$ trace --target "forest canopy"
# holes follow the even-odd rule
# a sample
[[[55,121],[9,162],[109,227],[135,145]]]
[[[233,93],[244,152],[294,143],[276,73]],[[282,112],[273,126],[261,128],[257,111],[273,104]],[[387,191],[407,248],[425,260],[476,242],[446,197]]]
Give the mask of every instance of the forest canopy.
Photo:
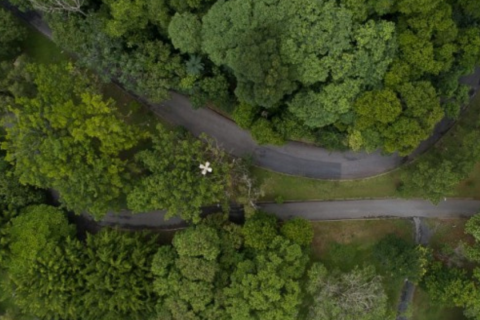
[[[194,106],[199,107],[212,103],[233,116],[240,126],[251,130],[254,137],[263,144],[280,144],[289,139],[313,141],[324,147],[371,151],[381,149],[388,153],[408,154],[432,133],[434,126],[445,116],[455,118],[468,95],[468,89],[458,83],[460,76],[471,72],[480,59],[480,20],[475,1],[426,0],[422,1],[402,0],[393,1],[351,0],[280,0],[180,1],[174,0],[104,1],[100,4],[86,1],[79,10],[52,10],[46,17],[53,30],[56,42],[68,50],[76,53],[83,64],[101,71],[106,80],[115,78],[127,88],[154,101],[160,101],[168,97],[168,90],[177,90],[189,95]],[[28,7],[29,0],[11,1]],[[49,0],[36,0],[43,3],[48,7]]]

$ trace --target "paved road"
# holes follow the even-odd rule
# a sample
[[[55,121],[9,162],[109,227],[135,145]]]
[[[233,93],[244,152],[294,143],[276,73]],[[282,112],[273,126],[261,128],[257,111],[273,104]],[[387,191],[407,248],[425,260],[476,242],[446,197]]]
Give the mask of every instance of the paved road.
[[[374,218],[381,217],[399,217],[403,218],[420,217],[433,217],[437,218],[466,217],[470,216],[480,211],[480,200],[451,200],[443,201],[436,206],[425,200],[384,199],[386,200],[365,200],[343,201],[303,202],[281,204],[268,204],[261,206],[265,211],[275,213],[282,219],[287,219],[296,216],[300,216],[312,221],[319,220],[333,220]]]
[[[254,164],[275,171],[294,175],[325,179],[354,179],[372,176],[391,170],[407,159],[394,155],[384,156],[377,152],[373,154],[349,152],[330,152],[324,149],[296,142],[291,142],[282,147],[266,146],[258,146],[253,140],[248,132],[239,128],[231,121],[206,108],[194,110],[187,98],[176,93],[172,93],[171,99],[161,104],[151,104],[145,101],[157,115],[174,124],[183,126],[193,133],[198,134],[204,132],[213,137],[227,150],[235,156],[253,155]],[[17,11],[16,13],[45,35],[51,38],[52,33],[49,27],[42,20],[38,14],[23,14]],[[452,122],[444,121],[438,125],[431,138],[421,146],[413,155],[419,154],[436,142],[440,136],[450,128]],[[473,76],[465,78],[463,82],[470,84],[477,90],[480,77],[480,69],[477,69]],[[0,4],[8,6],[3,0]]]
[[[448,218],[469,217],[480,212],[480,200],[452,200],[442,201],[437,207],[426,200],[385,199],[385,200],[328,201],[316,202],[301,202],[278,204],[271,203],[267,204],[261,204],[260,208],[265,211],[271,213],[284,220],[294,217],[302,217],[311,221],[377,218],[411,218],[415,217]],[[165,211],[158,211],[133,215],[126,210],[117,215],[110,212],[101,222],[102,225],[114,225],[135,228],[164,228],[168,229],[186,226],[179,218],[164,221]],[[211,207],[206,211],[214,211]]]

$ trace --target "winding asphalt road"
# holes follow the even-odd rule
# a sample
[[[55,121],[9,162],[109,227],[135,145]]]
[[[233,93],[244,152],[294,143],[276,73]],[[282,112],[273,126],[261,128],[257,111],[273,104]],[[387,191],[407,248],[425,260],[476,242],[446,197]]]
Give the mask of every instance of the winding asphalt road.
[[[347,152],[329,152],[323,149],[299,143],[292,142],[282,147],[258,146],[246,131],[242,130],[229,120],[208,109],[194,110],[186,97],[172,92],[172,99],[161,104],[148,104],[157,115],[174,124],[184,126],[195,134],[204,132],[215,138],[231,153],[238,156],[249,154],[253,155],[256,164],[280,172],[317,178],[336,179],[347,179],[367,177],[393,169],[405,160],[397,155],[383,156],[378,153],[371,154]],[[413,217],[460,217],[471,216],[480,210],[480,201],[466,200],[446,200],[435,206],[425,200],[409,200],[387,199],[383,200],[307,202],[300,203],[272,204],[264,204],[260,207],[267,212],[275,213],[280,219],[287,219],[294,216],[300,216],[310,220],[331,220],[394,217],[408,218]],[[159,211],[133,215],[127,211],[117,214],[109,214],[100,224],[105,225],[117,225],[121,226],[170,228],[185,224],[179,219],[164,220],[165,211]],[[47,37],[52,38],[52,32],[39,15],[33,14],[27,15],[15,12]],[[442,121],[437,127],[429,142],[423,143],[415,153],[420,153],[437,140],[440,135],[450,127],[451,123]],[[475,74],[463,78],[461,82],[472,86],[472,96],[479,89],[480,68],[476,68]],[[5,2],[0,3],[5,6]]]
[[[297,142],[290,142],[282,147],[257,145],[248,132],[238,127],[235,123],[211,110],[206,108],[194,110],[186,97],[172,92],[171,99],[160,104],[153,104],[141,99],[146,104],[160,117],[176,125],[183,126],[194,134],[206,133],[217,140],[222,147],[235,156],[252,155],[254,164],[278,172],[305,177],[337,180],[365,178],[389,171],[408,160],[395,154],[386,157],[379,152],[369,154],[361,152],[333,152],[317,147]],[[7,7],[29,23],[35,28],[46,36],[52,39],[52,31],[37,13],[23,14],[3,1],[0,4]],[[437,125],[435,133],[416,150],[413,155],[420,154],[438,140],[441,135],[451,127],[452,122],[445,120]],[[479,88],[480,68],[473,75],[462,79],[462,82],[471,85],[474,93]]]

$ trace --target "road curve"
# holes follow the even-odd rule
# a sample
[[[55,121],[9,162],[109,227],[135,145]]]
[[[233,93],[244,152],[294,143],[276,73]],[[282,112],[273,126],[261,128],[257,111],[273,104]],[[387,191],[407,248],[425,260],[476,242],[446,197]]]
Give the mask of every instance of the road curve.
[[[301,217],[313,221],[358,219],[381,218],[411,218],[415,217],[434,218],[465,218],[480,212],[480,200],[464,200],[450,199],[440,202],[437,206],[425,200],[382,199],[380,200],[323,201],[311,202],[296,202],[280,204],[270,203],[259,204],[261,210],[274,214],[281,220],[287,220],[294,217]],[[147,213],[132,214],[126,210],[118,214],[110,213],[99,223],[103,226],[116,226],[132,228],[160,228],[169,229],[180,228],[186,225],[181,219],[175,218],[165,221],[165,211],[155,211]],[[215,210],[212,208],[207,208],[210,212]]]
[[[255,165],[275,171],[288,174],[313,178],[337,180],[365,178],[389,171],[400,165],[406,159],[395,154],[386,156],[378,152],[369,154],[361,152],[332,152],[318,147],[296,142],[290,142],[282,147],[257,145],[248,132],[238,127],[235,123],[211,110],[206,108],[194,110],[186,97],[172,92],[171,99],[160,104],[153,104],[141,99],[146,104],[160,117],[173,124],[182,126],[197,135],[203,132],[216,139],[222,147],[235,156],[251,155]],[[2,0],[1,4],[11,10],[47,37],[52,38],[52,31],[37,13],[23,14]],[[420,146],[414,155],[421,153],[434,143],[451,126],[451,122],[444,120],[439,124],[431,138]],[[465,82],[477,89],[480,77],[480,69],[477,69],[474,75],[466,78]]]

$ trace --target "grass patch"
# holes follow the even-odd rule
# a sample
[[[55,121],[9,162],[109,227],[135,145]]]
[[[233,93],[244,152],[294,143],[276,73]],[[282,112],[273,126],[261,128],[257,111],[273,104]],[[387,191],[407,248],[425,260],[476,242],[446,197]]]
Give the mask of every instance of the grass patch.
[[[455,197],[468,198],[476,199],[480,199],[480,164],[477,164],[472,172],[468,178],[460,183],[457,187],[454,194]]]
[[[321,262],[329,269],[339,269],[343,271],[347,271],[351,270],[356,266],[376,265],[376,263],[373,257],[373,247],[380,240],[389,234],[394,234],[408,241],[414,242],[414,231],[413,224],[410,220],[400,219],[383,219],[381,220],[336,221],[313,222],[314,230],[314,238],[312,246],[314,259]],[[391,279],[384,281],[384,287],[389,298],[389,302],[391,310],[396,310],[403,284],[404,279]]]
[[[400,180],[400,171],[396,170],[386,174],[371,178],[358,180],[338,181],[322,180],[305,178],[286,175],[270,171],[260,168],[254,168],[253,173],[260,183],[264,183],[264,189],[265,193],[261,200],[268,201],[272,201],[279,196],[286,200],[295,200],[299,201],[308,200],[323,200],[346,199],[377,198],[398,197],[397,186]]]
[[[469,244],[473,243],[473,237],[469,235],[465,234],[465,225],[469,219],[425,219],[425,220],[429,227],[432,234],[429,242],[429,246],[434,250],[439,250],[446,245],[453,247],[457,247],[460,242],[470,243]]]
[[[433,304],[429,298],[427,294],[421,288],[417,287],[413,300],[412,306],[413,310],[413,314],[410,320],[465,320],[467,319],[463,314],[462,308],[447,308]]]
[[[55,63],[68,60],[69,59],[68,55],[63,52],[59,47],[46,37],[42,34],[31,27],[32,26],[27,25],[27,36],[22,46],[23,52],[27,54],[34,62],[41,63]]]

